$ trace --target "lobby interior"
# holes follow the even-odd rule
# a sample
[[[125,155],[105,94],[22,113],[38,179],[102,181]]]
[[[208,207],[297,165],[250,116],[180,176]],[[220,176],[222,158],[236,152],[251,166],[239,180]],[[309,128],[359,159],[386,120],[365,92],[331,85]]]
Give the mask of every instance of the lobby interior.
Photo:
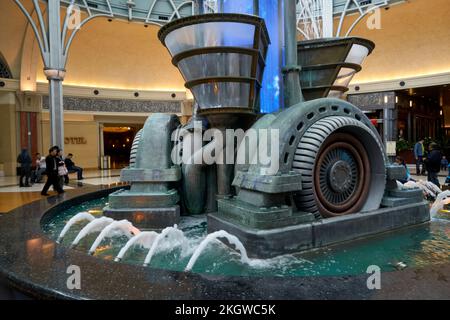
[[[54,102],[51,97],[52,84],[49,79],[46,63],[41,54],[42,46],[36,38],[30,19],[39,25],[40,16],[35,9],[36,4],[42,9],[46,18],[46,1],[22,0],[4,0],[0,5],[0,217],[14,214],[23,206],[37,204],[47,198],[40,194],[46,179],[27,188],[20,187],[18,156],[22,149],[27,149],[34,162],[36,153],[46,156],[50,147],[59,142],[64,154],[72,153],[74,162],[83,169],[84,180],[77,180],[76,173],[69,173],[70,182],[63,188],[70,199],[87,191],[130,186],[121,177],[122,169],[128,169],[134,138],[153,114],[176,115],[182,125],[188,123],[197,110],[193,93],[185,85],[186,80],[174,63],[174,59],[158,38],[158,33],[167,22],[190,16],[195,10],[183,5],[184,1],[174,1],[178,9],[173,12],[168,0],[148,0],[156,7],[155,12],[135,9],[122,4],[116,6],[120,12],[110,16],[101,15],[88,21],[75,33],[67,53],[61,92],[62,109],[60,115],[54,113]],[[339,16],[335,16],[333,35],[340,28],[353,31],[347,36],[368,39],[376,44],[375,49],[364,61],[361,71],[355,74],[342,98],[354,105],[370,119],[386,149],[391,149],[390,160],[401,154],[415,181],[427,178],[415,175],[414,145],[421,138],[438,143],[444,156],[450,157],[450,2],[446,0],[387,0],[385,5],[359,20],[356,13],[350,14],[341,21]],[[282,96],[261,97],[261,115],[286,110]],[[392,276],[392,291],[376,294],[370,298],[403,298],[400,292],[408,289]],[[75,1],[81,8],[81,20],[89,18],[92,14],[83,4],[94,5],[91,9],[107,7],[109,0]],[[436,299],[447,294],[446,289],[427,273],[426,278],[437,288]],[[444,187],[450,171],[443,169],[437,176]],[[68,1],[61,1],[61,20],[66,13]],[[56,140],[58,124],[55,119],[61,122],[63,135]],[[267,86],[272,90],[283,82],[280,69],[281,79]],[[304,35],[299,32],[296,40],[305,41]],[[414,275],[404,273],[405,281],[410,280]],[[409,293],[412,298],[421,296],[417,291]],[[55,190],[49,190],[50,195],[57,197]],[[448,255],[442,254],[442,260],[449,259]],[[203,3],[209,1],[192,1],[192,3]],[[318,299],[331,297],[318,295]],[[134,0],[139,5],[146,2]],[[23,10],[29,12],[28,20]]]

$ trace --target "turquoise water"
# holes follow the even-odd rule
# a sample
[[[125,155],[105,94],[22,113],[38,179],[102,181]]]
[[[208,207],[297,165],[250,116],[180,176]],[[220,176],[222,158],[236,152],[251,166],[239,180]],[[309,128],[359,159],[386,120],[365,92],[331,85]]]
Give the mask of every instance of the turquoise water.
[[[211,242],[198,260],[192,271],[197,273],[217,275],[280,276],[348,275],[365,273],[369,265],[377,265],[384,271],[396,270],[396,263],[402,262],[406,264],[408,268],[450,262],[450,221],[445,219],[435,219],[427,224],[405,229],[362,240],[354,241],[326,248],[293,255],[287,255],[265,260],[252,259],[250,265],[241,263],[239,254],[218,241]],[[194,217],[184,217],[178,226],[184,233],[186,239],[181,243],[169,238],[162,241],[158,251],[151,261],[150,267],[180,271],[184,270],[195,249],[206,236],[206,216],[196,216]],[[43,230],[51,238],[55,240],[69,219],[79,212],[91,210],[91,214],[97,217],[101,217],[101,210],[107,202],[107,198],[102,198],[70,208],[43,224]],[[126,236],[118,236],[103,240],[94,255],[104,259],[113,260],[128,240]],[[142,265],[149,250],[135,245],[127,253],[122,261],[116,263],[126,263]],[[69,246],[80,230],[86,225],[88,221],[82,221],[72,227],[63,240],[62,245]],[[100,232],[96,232],[86,237],[74,250],[87,252]]]

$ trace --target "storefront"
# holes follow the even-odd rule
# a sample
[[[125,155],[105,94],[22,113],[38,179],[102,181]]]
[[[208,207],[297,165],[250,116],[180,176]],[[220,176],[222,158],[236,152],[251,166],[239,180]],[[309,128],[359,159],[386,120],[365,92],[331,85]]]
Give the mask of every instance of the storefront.
[[[413,162],[412,148],[419,139],[424,139],[428,143],[432,141],[437,142],[446,154],[449,148],[448,142],[450,130],[448,130],[448,124],[450,115],[447,108],[450,104],[450,85],[434,86],[373,93],[355,94],[348,95],[347,99],[352,103],[356,105],[363,110],[370,119],[372,119],[384,141],[395,141],[396,145],[397,153],[402,155],[409,164]]]

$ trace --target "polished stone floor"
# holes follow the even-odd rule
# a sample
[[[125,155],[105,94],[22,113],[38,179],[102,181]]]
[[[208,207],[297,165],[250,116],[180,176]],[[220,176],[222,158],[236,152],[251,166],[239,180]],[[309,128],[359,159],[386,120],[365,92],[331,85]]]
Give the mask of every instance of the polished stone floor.
[[[31,187],[25,188],[21,188],[18,186],[19,182],[19,177],[13,176],[7,177],[0,177],[0,213],[6,213],[20,206],[43,198],[40,193],[45,183],[36,183]],[[84,180],[80,181],[76,180],[76,174],[70,174],[70,182],[68,186],[64,186],[64,189],[69,192],[74,189],[87,185],[111,185],[119,183],[120,169],[114,169],[112,170],[86,170],[84,173]],[[50,189],[49,194],[56,194]]]
[[[98,182],[108,182],[107,179],[114,178],[114,179],[120,176],[120,169],[113,169],[109,170],[86,170],[83,172],[84,178],[83,182],[96,185],[102,184]],[[18,186],[19,182],[19,177],[15,176],[5,176],[0,178],[0,192],[5,192],[3,187],[9,187]],[[72,172],[69,176],[72,181],[76,181],[76,174]],[[26,191],[25,188],[19,190],[22,191]]]

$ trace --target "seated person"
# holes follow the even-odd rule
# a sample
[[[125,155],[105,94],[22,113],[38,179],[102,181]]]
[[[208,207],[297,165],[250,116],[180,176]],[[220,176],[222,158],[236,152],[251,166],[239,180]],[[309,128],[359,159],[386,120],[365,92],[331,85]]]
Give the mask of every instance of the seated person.
[[[448,166],[448,174],[445,181],[445,184],[450,185],[450,163]]]
[[[73,154],[69,153],[65,159],[64,161],[68,171],[70,173],[76,172],[77,174],[77,180],[82,180],[84,179],[82,175],[83,171],[84,170],[80,167],[74,165],[76,164],[72,161]],[[69,179],[67,174],[65,177],[65,183],[68,183]]]
[[[415,180],[411,178],[411,175],[409,169],[406,164],[404,160],[404,159],[399,156],[397,156],[395,162],[400,165],[404,166],[406,171],[406,176],[404,180],[398,180],[402,183],[405,183],[409,181],[415,181]]]
[[[45,157],[41,157],[39,153],[39,157],[36,161],[35,180],[36,183],[41,183],[42,181],[42,175],[45,174],[46,170],[46,162]]]

